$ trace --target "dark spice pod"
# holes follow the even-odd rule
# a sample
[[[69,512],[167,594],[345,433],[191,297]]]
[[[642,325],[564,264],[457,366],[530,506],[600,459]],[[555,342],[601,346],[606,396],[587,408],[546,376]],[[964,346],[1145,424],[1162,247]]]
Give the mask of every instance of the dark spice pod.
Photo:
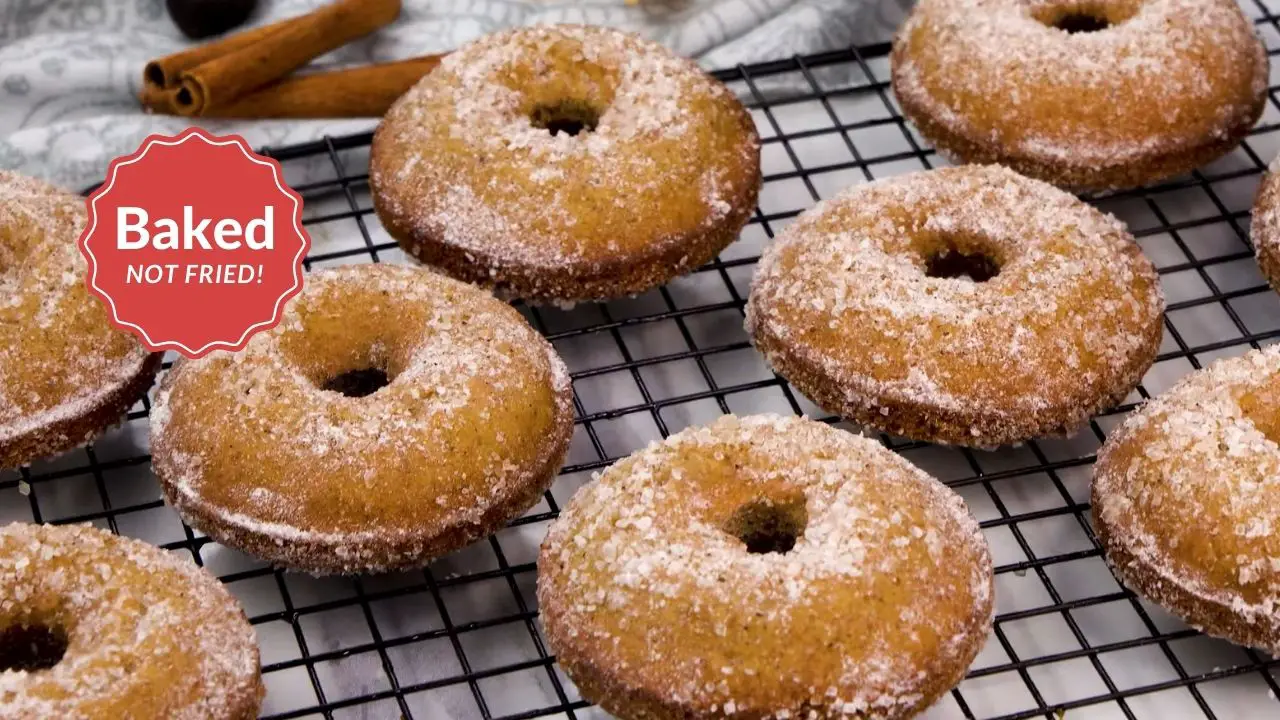
[[[244,23],[256,6],[258,0],[166,0],[166,6],[169,14],[182,33],[192,39],[201,39],[223,33]]]

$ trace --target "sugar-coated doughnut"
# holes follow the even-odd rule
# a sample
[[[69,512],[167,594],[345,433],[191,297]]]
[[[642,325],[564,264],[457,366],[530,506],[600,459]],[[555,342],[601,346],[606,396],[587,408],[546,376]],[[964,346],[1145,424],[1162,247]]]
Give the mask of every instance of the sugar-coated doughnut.
[[[828,411],[881,430],[919,440],[988,447],[1072,431],[1093,414],[1124,399],[1154,361],[1162,332],[1163,298],[1155,270],[1120,222],[1065,192],[997,166],[967,166],[906,175],[849,189],[807,212],[783,231],[761,259],[747,305],[747,326],[754,342],[779,373]]]
[[[370,177],[374,206],[383,224],[408,252],[458,278],[495,287],[498,291],[536,301],[578,301],[640,293],[703,264],[732,241],[754,210],[760,178],[758,137],[751,117],[729,89],[688,61],[654,43],[612,29],[567,25],[519,28],[486,36],[453,52],[389,110],[373,138]]]
[[[584,697],[624,720],[700,720],[710,718],[909,718],[922,710],[959,682],[992,628],[993,574],[987,543],[959,496],[913,465],[869,439],[801,418],[766,415],[740,418],[725,416],[707,427],[690,428],[618,462],[578,493],[551,527],[538,559],[538,601],[548,642]]]
[[[1267,53],[1235,0],[920,0],[898,32],[892,52],[892,86],[904,113],[943,153],[968,162],[1000,163],[1026,174],[1066,187],[1097,190],[1138,186],[1187,172],[1231,150],[1258,119],[1264,106],[1268,77]]]
[[[314,572],[373,572],[415,567],[490,533],[536,503],[559,469],[573,428],[572,391],[564,365],[550,345],[513,309],[482,290],[420,268],[360,265],[312,273],[276,328],[253,337],[243,351],[178,362],[162,381],[151,416],[153,465],[167,497],[186,521],[222,543],[285,567]]]
[[[45,526],[16,523],[0,528],[0,717],[17,719],[64,718],[95,720],[183,718],[189,720],[253,720],[264,694],[255,633],[237,602],[217,579],[180,555],[88,526]]]
[[[1277,177],[1277,170],[1280,170],[1280,163],[1273,162],[1271,168],[1263,177],[1253,209],[1251,227],[1251,234],[1261,271],[1273,288],[1280,292],[1280,181]]]
[[[103,303],[89,295],[85,282],[86,264],[76,245],[87,216],[84,199],[30,178],[0,170],[0,467],[11,468],[85,444],[120,419],[151,385],[161,356],[147,352],[134,336],[111,327]]]
[[[1280,346],[1217,362],[1185,379],[1129,417],[1100,450],[1092,487],[1094,524],[1110,564],[1126,585],[1208,634],[1280,655],[1280,444]]]

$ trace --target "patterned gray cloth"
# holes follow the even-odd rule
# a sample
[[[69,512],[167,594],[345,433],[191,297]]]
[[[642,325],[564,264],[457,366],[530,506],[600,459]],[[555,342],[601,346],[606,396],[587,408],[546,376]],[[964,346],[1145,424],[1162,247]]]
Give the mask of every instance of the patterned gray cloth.
[[[110,159],[132,151],[150,133],[174,134],[191,123],[183,119],[143,115],[134,98],[145,61],[181,49],[186,43],[166,15],[162,0],[0,0],[0,165],[77,189],[100,180]],[[405,0],[402,15],[393,26],[320,59],[320,64],[334,66],[382,61],[447,50],[477,36],[509,26],[551,22],[575,22],[622,27],[653,38],[713,68],[886,40],[908,0],[647,0],[640,6],[625,6],[621,0]],[[371,120],[349,121],[201,121],[212,132],[243,134],[253,146],[285,144],[372,127]],[[262,0],[251,23],[266,23],[308,11],[324,0]]]

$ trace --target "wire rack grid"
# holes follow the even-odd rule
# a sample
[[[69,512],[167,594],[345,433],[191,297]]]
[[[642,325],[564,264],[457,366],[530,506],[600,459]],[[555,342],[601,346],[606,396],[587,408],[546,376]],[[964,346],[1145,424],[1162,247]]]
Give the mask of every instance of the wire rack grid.
[[[746,98],[761,131],[764,184],[758,211],[737,242],[712,263],[643,296],[563,310],[521,307],[527,318],[553,342],[570,367],[575,385],[576,429],[567,465],[542,503],[501,532],[413,573],[357,578],[317,578],[275,570],[216,543],[185,526],[163,502],[149,467],[146,399],[123,424],[90,446],[0,477],[0,521],[87,522],[188,555],[220,577],[246,608],[260,640],[267,693],[263,717],[500,719],[608,717],[582,699],[555,663],[539,629],[534,591],[536,547],[559,509],[593,472],[655,439],[727,413],[781,412],[825,415],[767,368],[742,331],[742,311],[751,273],[763,246],[801,210],[849,185],[946,164],[903,122],[888,87],[887,44],[725,70],[717,75]],[[1275,659],[1202,636],[1119,586],[1106,567],[1089,520],[1088,483],[1095,452],[1131,408],[1207,362],[1280,341],[1280,297],[1266,287],[1247,244],[1249,209],[1259,175],[1280,147],[1280,107],[1273,82],[1263,120],[1241,148],[1195,174],[1143,190],[1093,200],[1126,221],[1160,271],[1169,303],[1159,359],[1135,393],[1073,438],[1036,441],[992,453],[940,447],[880,435],[882,442],[960,491],[983,526],[996,560],[998,616],[992,636],[963,683],[926,713],[928,718],[1280,718]],[[372,213],[366,173],[370,135],[361,133],[271,151],[306,202],[305,220],[314,241],[308,269],[343,263],[407,261]],[[1280,49],[1280,27],[1269,5],[1246,5],[1268,47]]]

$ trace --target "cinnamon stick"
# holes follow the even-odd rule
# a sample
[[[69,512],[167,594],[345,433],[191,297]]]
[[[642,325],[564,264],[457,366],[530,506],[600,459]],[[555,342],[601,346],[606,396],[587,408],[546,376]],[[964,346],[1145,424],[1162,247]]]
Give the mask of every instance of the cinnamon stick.
[[[218,107],[281,78],[315,58],[392,22],[400,12],[400,0],[338,0],[333,3],[289,22],[275,32],[269,33],[242,47],[213,58],[181,73],[179,86],[172,96],[173,108],[180,114],[190,116],[216,112]]]
[[[301,18],[295,17],[229,35],[219,40],[199,45],[149,62],[144,67],[142,96],[156,97],[156,93],[175,88],[180,84],[180,74],[215,58],[249,47]],[[151,105],[144,100],[144,104]]]
[[[386,113],[392,103],[440,63],[443,55],[430,55],[411,59],[362,67],[290,77],[252,92],[221,105],[205,108],[202,117],[254,119],[273,118],[332,118],[379,117]]]
[[[169,91],[152,87],[144,83],[143,87],[138,94],[138,100],[146,110],[157,113],[168,114],[174,114],[171,103]]]

